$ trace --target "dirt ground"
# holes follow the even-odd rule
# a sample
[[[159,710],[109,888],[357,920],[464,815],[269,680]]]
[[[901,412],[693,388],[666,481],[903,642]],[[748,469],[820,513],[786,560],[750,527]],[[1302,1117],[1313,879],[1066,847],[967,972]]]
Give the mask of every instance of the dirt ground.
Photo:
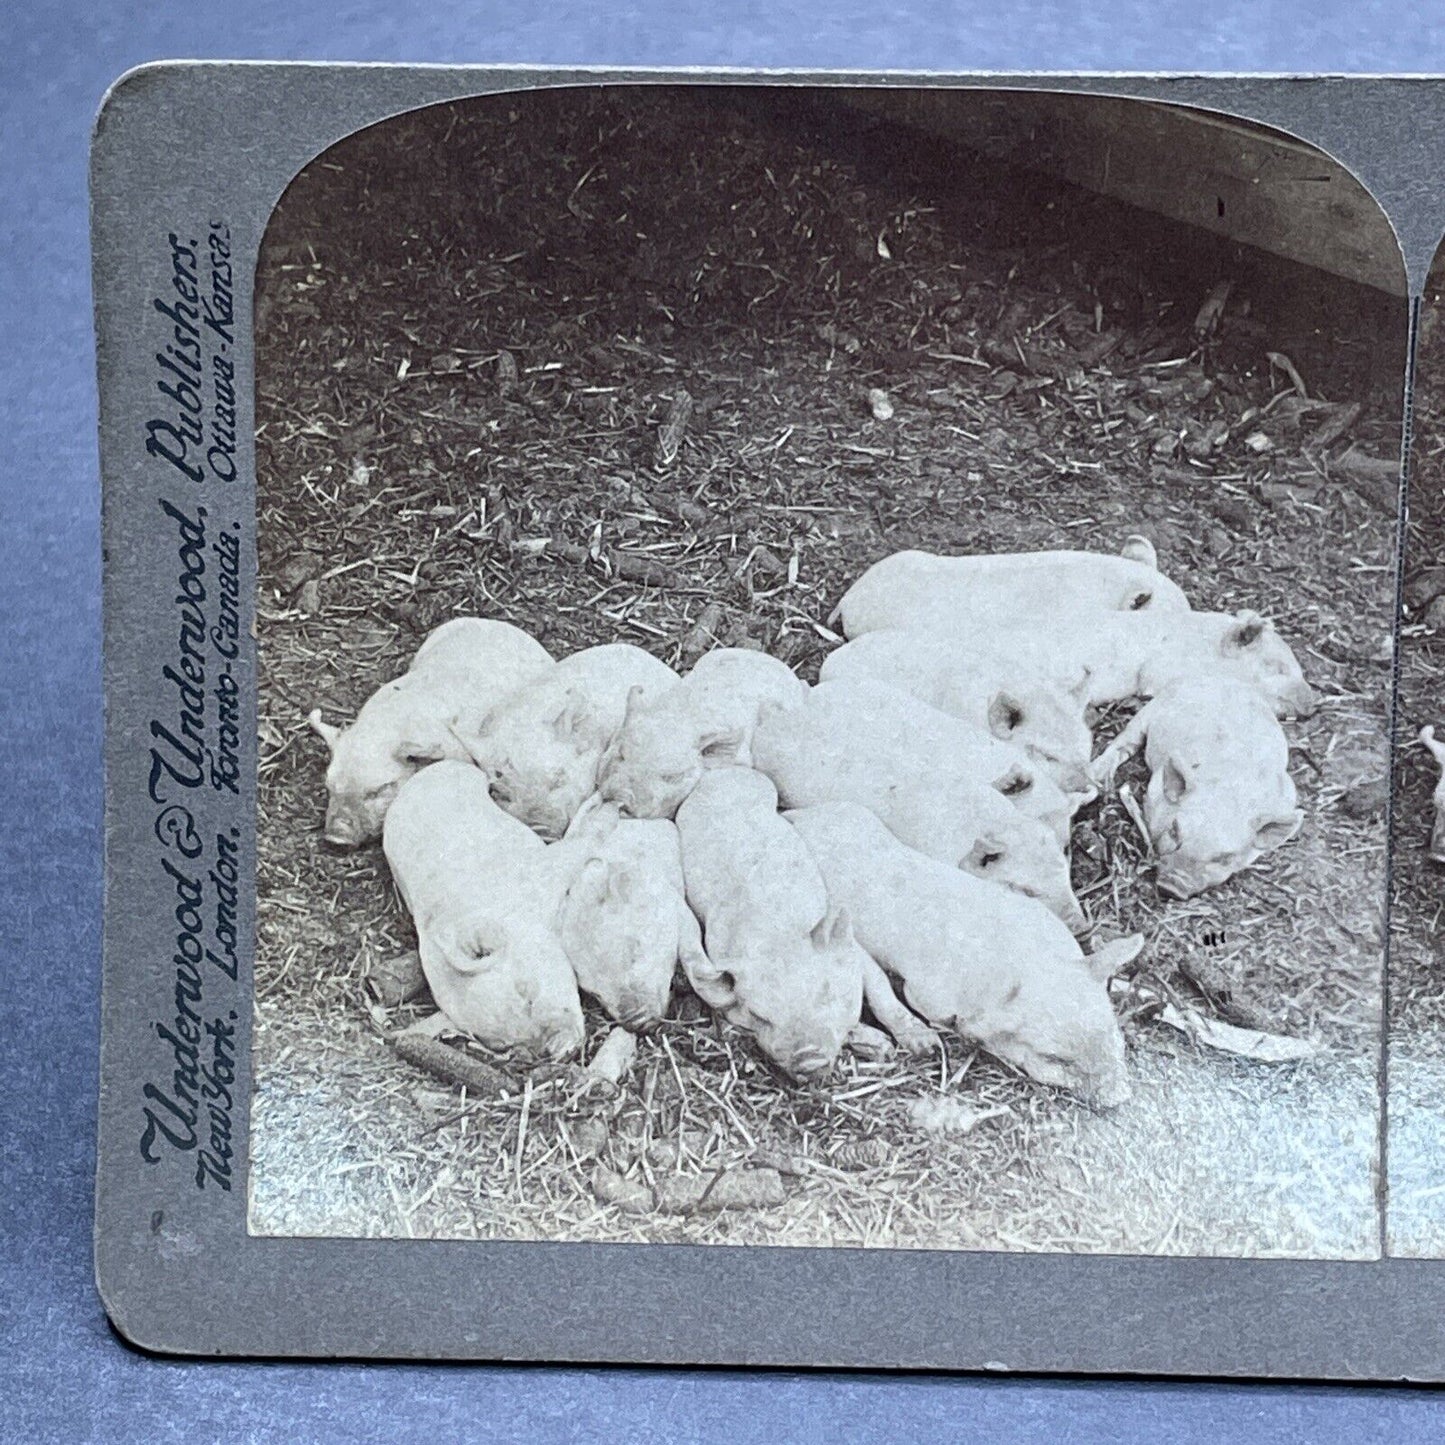
[[[302,173],[272,220],[258,285],[261,739],[252,1229],[265,1233],[587,1238],[1362,1257],[1376,1250],[1376,1134],[1395,513],[1390,470],[1400,439],[1404,312],[1365,291],[798,98],[661,91],[539,94],[427,111],[349,139]],[[825,1084],[786,1085],[742,1039],[685,997],[615,1098],[582,1095],[565,1069],[498,1100],[470,1098],[397,1060],[383,1036],[413,1014],[379,1004],[366,985],[373,967],[414,945],[377,848],[344,854],[322,842],[324,748],[302,722],[313,705],[343,720],[448,616],[485,613],[518,622],[557,653],[620,638],[684,667],[713,642],[764,646],[811,680],[833,640],[823,622],[846,585],[876,558],[909,545],[953,552],[1115,546],[1142,530],[1198,608],[1252,606],[1274,618],[1324,699],[1316,718],[1289,727],[1305,829],[1261,868],[1189,903],[1159,898],[1139,835],[1119,802],[1084,812],[1074,834],[1075,883],[1105,937],[1142,929],[1149,944],[1121,1007],[1131,1045],[1135,1100],[1101,1117],[955,1043],[933,1063],[848,1058]],[[1154,1020],[1161,994],[1206,1014],[1315,1042],[1315,1059],[1276,1068],[1205,1050]],[[779,1170],[781,1204],[715,1213],[648,1209],[669,1178],[707,1179],[746,1164]],[[1231,297],[1213,334],[1192,327],[1210,288],[1229,280]],[[606,1030],[589,1012],[589,1054]]]
[[[1430,723],[1445,737],[1445,332],[1442,327],[1444,277],[1438,260],[1424,302],[1413,399],[1413,431],[1400,638],[1399,689],[1393,807],[1391,942],[1389,990],[1389,1246],[1393,1253],[1445,1257],[1445,972],[1440,921],[1445,904],[1445,867],[1428,858],[1433,793],[1440,769],[1416,740],[1421,727]]]

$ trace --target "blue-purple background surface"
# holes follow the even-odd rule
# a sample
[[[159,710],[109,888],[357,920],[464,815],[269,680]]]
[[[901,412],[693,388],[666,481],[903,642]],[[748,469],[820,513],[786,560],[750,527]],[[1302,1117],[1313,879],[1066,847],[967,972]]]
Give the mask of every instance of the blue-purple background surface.
[[[107,84],[146,59],[191,57],[1046,70],[1445,71],[1445,23],[1425,7],[1343,0],[1102,0],[1034,5],[746,3],[741,0],[573,0],[564,4],[268,0],[247,4],[12,4],[0,11],[0,367],[0,878],[0,1422],[0,1438],[19,1440],[446,1440],[456,1438],[782,1441],[930,1437],[1023,1441],[1429,1440],[1445,1437],[1445,1396],[1417,1391],[663,1371],[173,1363],[142,1358],[112,1336],[93,1288],[90,1245],[101,893],[98,489],[86,215],[86,155],[91,119]],[[176,136],[176,165],[186,164],[185,137]]]

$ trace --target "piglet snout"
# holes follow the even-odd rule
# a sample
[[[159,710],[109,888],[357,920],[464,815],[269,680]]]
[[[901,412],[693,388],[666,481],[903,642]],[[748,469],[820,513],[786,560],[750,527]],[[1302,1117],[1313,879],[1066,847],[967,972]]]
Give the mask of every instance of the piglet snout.
[[[1099,1111],[1109,1111],[1119,1107],[1129,1100],[1132,1094],[1132,1088],[1126,1074],[1121,1074],[1101,1082],[1081,1096],[1088,1106]]]
[[[829,1067],[831,1060],[827,1054],[820,1050],[808,1048],[800,1051],[792,1056],[784,1066],[787,1072],[795,1078],[804,1079],[821,1074]]]
[[[328,843],[341,847],[350,848],[358,847],[367,840],[365,830],[349,813],[328,811],[325,822],[323,836]]]
[[[1296,717],[1302,719],[1311,717],[1318,710],[1318,697],[1311,685],[1301,682],[1286,695],[1286,701]]]

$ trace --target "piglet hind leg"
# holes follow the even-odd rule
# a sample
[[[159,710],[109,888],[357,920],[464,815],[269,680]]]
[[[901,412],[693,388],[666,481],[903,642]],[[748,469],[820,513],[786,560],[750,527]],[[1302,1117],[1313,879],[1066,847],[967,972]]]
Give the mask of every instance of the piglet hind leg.
[[[678,958],[689,980],[711,973],[711,964],[704,949],[700,924],[685,899],[678,899]]]
[[[897,997],[884,971],[871,957],[864,955],[863,973],[865,1001],[876,1019],[881,1023],[903,1051],[911,1056],[920,1057],[936,1052],[942,1047],[937,1033],[909,1010]]]
[[[1147,738],[1149,704],[1146,703],[1127,725],[1093,762],[1088,769],[1089,777],[1096,787],[1106,792],[1112,791],[1119,767],[1140,750]]]
[[[445,1012],[439,1010],[433,1014],[417,1020],[398,1032],[397,1037],[425,1038],[435,1040],[446,1034],[466,1035],[466,1031],[454,1022]]]
[[[868,1060],[884,1059],[896,1053],[896,1044],[884,1031],[860,1021],[851,1028],[846,1039],[846,1046],[849,1052]]]

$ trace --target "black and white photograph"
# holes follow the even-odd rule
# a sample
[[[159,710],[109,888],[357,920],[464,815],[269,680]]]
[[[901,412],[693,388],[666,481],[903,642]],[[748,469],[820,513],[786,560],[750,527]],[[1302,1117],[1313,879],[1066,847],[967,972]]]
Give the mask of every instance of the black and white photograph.
[[[301,170],[270,217],[255,284],[259,739],[249,1230],[257,1236],[826,1246],[1333,1260],[1378,1259],[1392,668],[1408,310],[1403,259],[1385,213],[1343,166],[1291,136],[1217,115],[1140,101],[1019,91],[594,85],[479,97],[404,114],[341,140]],[[1402,753],[1391,1047],[1445,1074],[1445,998],[1432,967],[1444,844],[1429,842],[1429,734]],[[1431,646],[1445,585],[1428,377],[1421,393],[1409,540],[1419,602],[1401,643],[1403,716],[1445,738],[1445,665]],[[1410,1219],[1392,1171],[1392,1247],[1445,1232],[1445,1185],[1409,1176]]]
[[[1445,1258],[1445,972],[1442,968],[1441,912],[1445,904],[1445,582],[1445,337],[1440,331],[1445,271],[1437,254],[1421,306],[1412,396],[1412,434],[1402,595],[1400,608],[1393,822],[1388,1077],[1388,1253],[1401,1257]]]

